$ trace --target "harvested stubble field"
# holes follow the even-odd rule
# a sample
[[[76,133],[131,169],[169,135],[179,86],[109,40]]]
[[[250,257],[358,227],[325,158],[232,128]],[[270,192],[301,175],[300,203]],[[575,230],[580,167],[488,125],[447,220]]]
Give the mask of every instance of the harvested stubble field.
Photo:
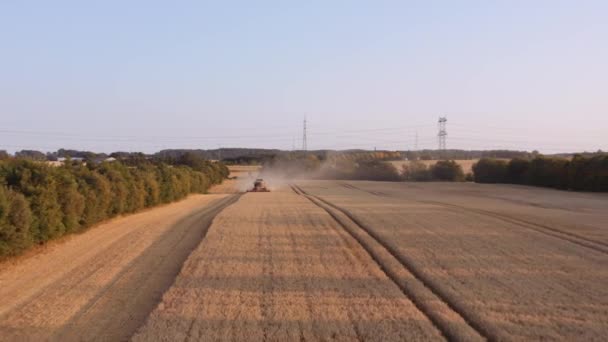
[[[526,187],[444,183],[401,183],[321,181],[299,181],[270,193],[194,196],[184,201],[106,223],[38,253],[0,267],[0,340],[167,340],[423,340],[607,340],[608,329],[608,195],[572,193]],[[239,184],[234,180],[215,192],[237,193]]]
[[[191,255],[175,282],[146,324],[135,337],[135,341],[220,339],[241,340],[325,340],[335,338],[346,340],[382,340],[441,339],[441,334],[388,277],[358,243],[351,237],[323,210],[290,190],[270,193],[248,194],[218,216],[206,238]]]
[[[497,340],[533,340],[542,339],[587,340],[607,340],[608,329],[608,196],[602,195],[572,193],[526,187],[470,184],[354,182],[301,182],[303,190],[331,202],[354,219],[389,250],[422,281],[486,338]]]

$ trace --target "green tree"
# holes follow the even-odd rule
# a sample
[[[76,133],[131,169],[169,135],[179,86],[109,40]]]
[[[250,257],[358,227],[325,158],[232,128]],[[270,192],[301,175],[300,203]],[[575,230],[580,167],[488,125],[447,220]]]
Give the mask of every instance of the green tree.
[[[58,170],[58,174],[57,178],[58,184],[58,199],[63,216],[62,221],[66,232],[73,232],[79,230],[85,208],[85,198],[78,190],[78,184],[74,175],[69,168],[65,167]]]
[[[5,179],[8,187],[14,191],[23,194],[29,202],[32,213],[32,223],[31,230],[33,237],[36,242],[44,242],[50,239],[63,235],[65,231],[65,227],[62,221],[62,212],[58,200],[57,183],[54,177],[55,169],[42,163],[35,162],[25,159],[15,159],[6,161],[1,164],[0,172]]]
[[[482,158],[476,163],[472,167],[474,175],[475,182],[480,183],[502,183],[506,181],[507,169],[507,165],[506,161],[489,158]]]
[[[145,194],[145,207],[151,207],[161,203],[160,194],[160,188],[159,183],[156,177],[156,173],[152,170],[147,169],[145,170],[141,170],[142,174],[141,178],[143,182]]]
[[[399,174],[397,170],[392,164],[378,160],[371,160],[369,161],[359,162],[354,175],[355,179],[365,180],[380,181],[398,181],[400,178]]]
[[[111,187],[107,179],[98,173],[91,171],[86,168],[82,168],[80,172],[79,185],[79,191],[85,198],[85,207],[82,218],[82,226],[90,226],[107,218],[108,213],[110,210],[110,203],[112,199]]]
[[[417,161],[412,161],[402,166],[402,175],[405,181],[430,181],[432,178],[430,171],[427,166],[423,162]]]
[[[57,184],[53,178],[44,173],[36,183],[35,189],[33,193],[29,198],[33,215],[33,229],[35,241],[40,242],[44,242],[62,236],[65,232],[65,227],[63,223],[63,215],[58,197],[58,189]]]
[[[505,181],[509,183],[520,184],[527,184],[529,180],[530,161],[525,159],[520,158],[516,158],[509,161],[507,168],[506,178]]]
[[[23,195],[9,190],[0,186],[0,257],[16,254],[31,245],[32,239],[30,228],[32,221],[31,213],[28,202]]]
[[[109,218],[121,214],[127,211],[129,194],[128,186],[126,181],[122,174],[111,166],[107,165],[103,165],[100,169],[100,173],[108,180],[108,184],[110,184],[110,189],[111,199],[107,214]]]
[[[529,184],[537,186],[550,187],[564,189],[568,188],[568,168],[569,160],[558,158],[553,158],[537,157],[531,161],[529,172]]]
[[[465,177],[461,166],[453,160],[443,160],[435,163],[430,169],[433,180],[446,181],[464,181]]]

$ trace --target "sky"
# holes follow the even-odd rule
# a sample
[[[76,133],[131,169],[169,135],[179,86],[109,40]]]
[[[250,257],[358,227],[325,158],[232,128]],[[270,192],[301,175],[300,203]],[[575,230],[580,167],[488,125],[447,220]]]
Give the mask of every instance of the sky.
[[[608,1],[404,1],[113,1],[54,1],[6,0],[0,2],[0,148],[12,152],[23,149],[50,151],[67,148],[104,152],[121,151],[153,152],[169,148],[200,148],[237,147],[297,149],[302,147],[303,121],[306,117],[308,149],[383,149],[396,150],[437,148],[437,118],[447,116],[447,148],[539,150],[544,153],[608,150]]]

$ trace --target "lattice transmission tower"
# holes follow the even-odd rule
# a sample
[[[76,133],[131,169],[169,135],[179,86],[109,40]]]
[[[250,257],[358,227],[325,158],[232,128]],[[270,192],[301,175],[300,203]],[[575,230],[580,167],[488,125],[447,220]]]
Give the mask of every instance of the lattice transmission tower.
[[[307,122],[306,118],[304,118],[303,125],[303,134],[302,147],[303,151],[307,151]]]
[[[440,117],[438,121],[438,149],[444,151],[442,150],[446,150],[446,143],[447,133],[446,128],[447,118],[445,117]]]

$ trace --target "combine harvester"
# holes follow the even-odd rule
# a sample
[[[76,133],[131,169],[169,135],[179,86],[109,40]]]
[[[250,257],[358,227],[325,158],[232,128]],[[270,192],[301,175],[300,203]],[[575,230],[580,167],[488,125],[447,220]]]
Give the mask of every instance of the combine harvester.
[[[251,189],[246,191],[249,192],[269,192],[271,191],[267,188],[265,183],[263,179],[256,179],[254,183],[254,187]]]

